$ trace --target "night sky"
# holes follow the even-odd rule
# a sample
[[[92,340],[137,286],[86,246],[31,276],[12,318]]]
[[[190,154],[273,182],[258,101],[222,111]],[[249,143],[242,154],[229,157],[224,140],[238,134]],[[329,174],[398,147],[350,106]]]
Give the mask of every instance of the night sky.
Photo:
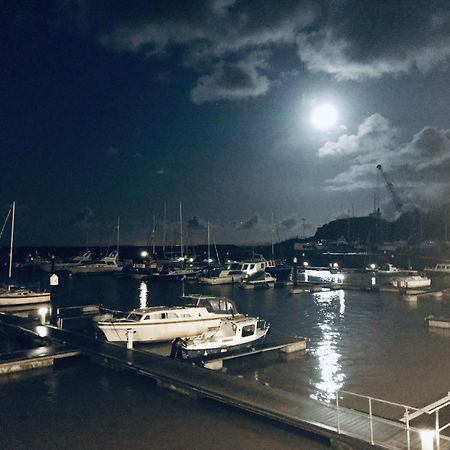
[[[393,219],[397,213],[375,167],[381,163],[406,207],[435,208],[450,200],[450,1],[290,1],[236,0],[126,1],[50,0],[42,2],[6,1],[0,7],[0,212],[4,221],[10,202],[17,201],[17,243],[24,245],[105,245],[115,240],[115,226],[120,215],[121,244],[148,243],[155,215],[157,243],[162,243],[163,205],[167,205],[166,239],[179,240],[179,204],[181,200],[186,238],[190,244],[206,243],[206,223],[210,222],[213,243],[255,243],[313,234],[317,226],[339,217],[368,215],[374,208],[374,193],[385,217]],[[311,114],[325,103],[333,113],[312,123]]]

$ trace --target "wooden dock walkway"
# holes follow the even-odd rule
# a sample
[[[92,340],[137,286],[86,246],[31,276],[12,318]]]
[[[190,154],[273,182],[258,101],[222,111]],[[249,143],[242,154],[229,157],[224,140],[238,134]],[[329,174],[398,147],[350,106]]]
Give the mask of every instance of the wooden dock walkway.
[[[81,351],[77,348],[64,344],[59,345],[47,345],[28,350],[24,350],[0,354],[0,374],[4,374],[16,372],[24,370],[39,368],[52,366],[55,360],[75,356],[80,355]]]
[[[53,343],[64,342],[78,348],[93,360],[120,370],[131,371],[155,380],[158,385],[197,398],[211,399],[272,420],[319,436],[339,445],[344,444],[349,448],[364,450],[372,448],[408,449],[405,427],[400,421],[391,421],[379,418],[372,419],[372,428],[373,444],[371,445],[371,430],[369,416],[363,413],[340,407],[338,416],[336,406],[323,404],[308,397],[302,396],[240,378],[194,366],[186,362],[163,357],[136,349],[130,350],[123,346],[99,340],[70,331],[46,325],[47,333],[46,339]],[[411,429],[410,434],[410,449],[422,449],[418,433]],[[34,324],[21,324],[21,328],[33,333]],[[441,440],[440,450],[450,449],[450,445],[446,446],[447,442]],[[9,322],[8,317],[0,316],[0,322]]]

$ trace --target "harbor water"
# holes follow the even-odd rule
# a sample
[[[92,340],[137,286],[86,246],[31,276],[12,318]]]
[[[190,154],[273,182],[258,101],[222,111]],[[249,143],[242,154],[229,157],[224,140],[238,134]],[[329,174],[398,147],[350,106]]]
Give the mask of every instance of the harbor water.
[[[111,309],[126,310],[139,307],[176,304],[181,294],[200,293],[226,296],[234,300],[239,312],[264,318],[271,323],[270,341],[306,337],[308,350],[286,358],[274,352],[228,361],[226,367],[227,373],[290,392],[294,396],[306,396],[325,402],[334,402],[336,391],[340,389],[420,408],[446,395],[449,389],[450,360],[448,356],[450,337],[448,332],[429,329],[425,317],[429,315],[450,316],[450,299],[444,296],[421,297],[416,301],[406,301],[397,293],[372,292],[343,289],[312,293],[306,291],[295,295],[285,286],[266,289],[244,290],[234,286],[208,286],[178,282],[151,283],[146,281],[113,276],[61,276],[59,286],[53,288],[51,308],[89,304],[100,304]],[[285,429],[215,404],[199,402],[157,389],[150,380],[91,365],[83,359],[65,362],[49,370],[0,377],[2,411],[11,411],[2,415],[2,427],[6,432],[6,448],[157,448],[326,448],[325,444],[290,429]],[[11,351],[21,343],[12,343],[0,335],[0,349]],[[143,350],[164,352],[164,346],[140,345]]]

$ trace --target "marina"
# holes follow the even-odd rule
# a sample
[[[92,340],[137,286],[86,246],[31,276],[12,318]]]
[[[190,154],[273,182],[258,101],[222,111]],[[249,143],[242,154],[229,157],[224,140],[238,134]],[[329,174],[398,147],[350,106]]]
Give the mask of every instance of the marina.
[[[421,377],[414,378],[408,370],[413,358],[410,352],[404,367],[390,368],[395,380],[406,370],[408,383],[404,389],[388,389],[385,371],[378,373],[377,363],[384,353],[393,344],[385,341],[392,332],[386,327],[395,317],[407,327],[396,331],[396,347],[403,352],[412,345],[422,358],[431,338],[435,351],[448,345],[447,337],[428,333],[424,317],[431,313],[443,314],[450,309],[446,297],[420,296],[414,305],[401,301],[398,289],[365,291],[365,282],[360,285],[350,278],[344,287],[325,290],[305,290],[294,297],[290,294],[290,287],[282,285],[275,289],[248,291],[229,285],[221,286],[187,285],[200,294],[188,295],[183,281],[151,284],[141,280],[105,275],[93,278],[61,276],[59,286],[53,288],[52,301],[62,328],[45,325],[45,333],[40,327],[40,333],[56,343],[64,341],[94,362],[102,362],[117,370],[130,370],[154,379],[159,386],[195,397],[209,398],[295,428],[331,442],[344,442],[352,448],[363,448],[371,442],[368,423],[376,430],[373,440],[382,448],[405,448],[407,435],[404,428],[399,428],[398,413],[392,415],[387,423],[385,413],[368,417],[369,410],[353,404],[336,406],[339,390],[356,392],[360,395],[404,405],[412,412],[442,396],[447,378],[433,372],[434,386],[424,386]],[[134,306],[147,307],[151,304],[175,303],[184,298],[199,299],[203,296],[223,296],[233,299],[239,312],[262,317],[271,323],[272,332],[259,352],[250,351],[237,356],[225,356],[204,366],[227,373],[220,375],[231,379],[232,386],[227,393],[225,380],[216,381],[213,374],[207,388],[192,381],[209,379],[210,375],[199,376],[196,371],[189,375],[192,368],[183,361],[170,362],[170,344],[148,344],[136,342],[130,347],[126,340],[118,345],[105,342],[95,333],[91,320],[81,320],[106,314],[108,310],[128,310]],[[359,327],[358,340],[365,345],[364,353],[358,352],[347,369],[335,362],[348,360],[349,342],[329,340],[332,329],[340,330],[340,323]],[[377,328],[388,336],[373,342],[364,325],[375,312]],[[300,344],[304,348],[282,357],[277,355],[280,336],[287,342]],[[105,309],[96,304],[80,304],[83,285],[94,293]],[[410,423],[410,448],[421,448],[418,428]],[[414,366],[425,369],[427,364],[433,364],[429,354],[423,361],[415,360]],[[129,292],[124,298],[114,295],[125,288]],[[443,429],[440,448],[447,448]],[[356,377],[348,378],[343,370],[357,373]],[[305,320],[313,312],[316,323]],[[222,386],[219,393],[211,387],[218,383]],[[85,300],[92,300],[92,295],[85,291]],[[42,318],[33,326],[42,327]],[[194,370],[212,372],[207,367]],[[380,318],[382,310],[388,323]],[[239,391],[239,399],[230,394]],[[267,398],[267,404],[261,404],[261,398]],[[337,408],[339,408],[339,428],[337,424]],[[130,351],[138,353],[131,359]],[[308,339],[303,343],[299,335]],[[369,377],[371,389],[367,390]],[[293,403],[287,402],[286,394]],[[297,317],[298,325],[292,318]]]

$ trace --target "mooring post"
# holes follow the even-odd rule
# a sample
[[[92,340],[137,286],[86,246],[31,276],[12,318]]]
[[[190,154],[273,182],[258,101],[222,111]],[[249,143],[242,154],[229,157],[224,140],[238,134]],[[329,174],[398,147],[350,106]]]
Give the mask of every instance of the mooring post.
[[[131,329],[127,329],[126,333],[127,339],[127,349],[133,349],[133,336],[134,332],[133,329],[129,328]]]

